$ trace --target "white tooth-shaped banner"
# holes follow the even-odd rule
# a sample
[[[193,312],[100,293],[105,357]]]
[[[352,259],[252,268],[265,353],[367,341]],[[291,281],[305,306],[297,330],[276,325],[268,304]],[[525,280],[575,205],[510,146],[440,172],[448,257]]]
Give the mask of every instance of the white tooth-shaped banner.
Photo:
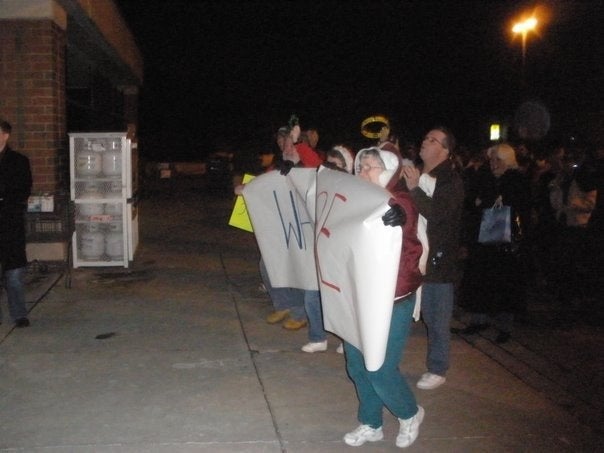
[[[336,334],[362,351],[367,369],[373,371],[380,368],[384,360],[391,317],[402,242],[402,228],[385,226],[380,218],[388,209],[389,193],[380,187],[348,174],[322,167],[318,173],[313,169],[292,169],[286,177],[274,171],[258,177],[246,185],[243,193],[256,236],[271,282],[275,286],[316,289],[318,277],[322,301],[325,329]]]
[[[336,334],[363,352],[366,368],[370,371],[378,370],[382,365],[385,355],[397,279],[402,240],[402,228],[385,226],[381,218],[389,208],[388,201],[391,196],[387,191],[376,185],[344,173],[325,169],[317,174],[317,226],[316,251],[325,329]]]

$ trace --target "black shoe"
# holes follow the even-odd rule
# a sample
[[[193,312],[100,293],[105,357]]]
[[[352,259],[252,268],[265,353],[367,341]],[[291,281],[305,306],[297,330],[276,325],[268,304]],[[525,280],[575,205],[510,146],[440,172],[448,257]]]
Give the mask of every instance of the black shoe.
[[[500,332],[496,338],[495,341],[496,343],[501,344],[506,343],[511,338],[511,334],[508,332]]]
[[[456,333],[466,335],[471,335],[476,334],[482,331],[487,329],[489,326],[489,324],[471,324],[465,328],[461,329],[457,329],[453,328],[451,330],[452,333]]]
[[[29,318],[20,318],[16,320],[15,325],[18,328],[22,328],[30,326],[30,321],[27,319]]]

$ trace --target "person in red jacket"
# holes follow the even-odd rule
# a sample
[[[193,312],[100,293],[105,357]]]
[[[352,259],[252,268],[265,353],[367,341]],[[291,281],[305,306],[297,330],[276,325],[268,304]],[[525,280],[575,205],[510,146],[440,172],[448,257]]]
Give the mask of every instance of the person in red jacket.
[[[417,236],[418,220],[418,211],[404,184],[399,178],[402,162],[400,155],[396,150],[386,150],[375,147],[360,150],[355,159],[356,174],[363,179],[387,189],[392,195],[390,202],[391,209],[386,212],[382,219],[385,225],[403,229],[403,242],[395,294],[395,298],[384,363],[378,371],[367,371],[362,352],[348,342],[344,343],[347,371],[354,383],[359,401],[358,418],[361,424],[354,430],[344,435],[344,443],[353,446],[359,446],[368,441],[373,442],[383,439],[382,424],[382,414],[384,406],[399,419],[400,427],[395,445],[402,448],[410,446],[419,435],[419,427],[424,417],[424,409],[417,405],[414,394],[399,369],[400,360],[411,328],[411,322],[416,301],[416,292],[422,281],[419,263],[423,248]]]
[[[296,124],[291,127],[283,127],[279,129],[277,137],[277,143],[282,152],[282,161],[278,166],[282,174],[287,174],[291,168],[295,167],[310,168],[316,168],[323,163],[323,159],[318,154],[306,141],[300,141],[301,130],[300,126]]]

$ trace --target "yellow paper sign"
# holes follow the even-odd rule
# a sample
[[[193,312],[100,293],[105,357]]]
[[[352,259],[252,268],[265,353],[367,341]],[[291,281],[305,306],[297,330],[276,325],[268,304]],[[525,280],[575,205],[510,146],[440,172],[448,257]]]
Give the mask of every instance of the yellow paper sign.
[[[234,207],[228,225],[236,227],[242,229],[249,232],[253,232],[253,229],[247,210],[243,196],[238,195],[236,199]],[[243,184],[247,183],[253,179],[254,179],[254,176],[249,174],[245,174],[242,181]]]

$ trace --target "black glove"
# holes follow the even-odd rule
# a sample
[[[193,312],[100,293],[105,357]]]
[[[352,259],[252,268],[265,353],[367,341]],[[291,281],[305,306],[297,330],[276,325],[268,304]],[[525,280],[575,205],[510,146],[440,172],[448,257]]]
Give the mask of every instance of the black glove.
[[[394,227],[399,226],[403,226],[406,222],[406,214],[404,210],[400,206],[395,204],[382,216],[382,218],[384,225]]]
[[[278,170],[280,171],[281,175],[287,175],[290,171],[295,165],[293,161],[287,160],[285,161],[281,161],[277,166]]]

